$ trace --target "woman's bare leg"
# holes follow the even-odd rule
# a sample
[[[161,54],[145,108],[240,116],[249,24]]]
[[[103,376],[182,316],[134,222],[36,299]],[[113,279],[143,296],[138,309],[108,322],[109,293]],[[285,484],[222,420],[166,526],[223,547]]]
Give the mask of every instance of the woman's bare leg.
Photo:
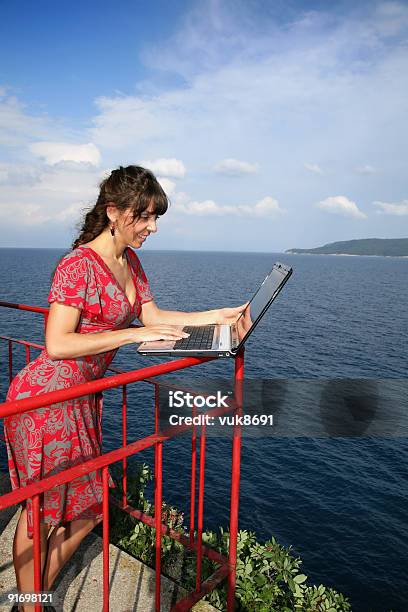
[[[48,540],[48,551],[43,574],[43,590],[50,591],[57,575],[76,550],[83,539],[102,519],[78,519],[66,524],[65,526],[55,527]]]
[[[43,578],[42,591],[49,591],[59,572],[73,554],[85,536],[99,523],[102,519],[85,519],[72,521],[65,526],[55,527],[48,538],[50,526],[41,523],[41,566]],[[33,538],[27,538],[27,513],[25,507],[21,513],[16,529],[13,544],[13,558],[18,591],[24,593],[34,592]],[[33,612],[34,606],[24,605],[24,612]]]
[[[16,575],[17,587],[19,592],[27,593],[34,592],[34,571],[33,548],[33,539],[27,537],[27,513],[24,507],[21,512],[14,536],[13,545],[13,561]],[[40,524],[41,551],[41,570],[44,568],[47,550],[47,538],[50,527],[45,524]],[[33,606],[25,606],[24,610],[34,610]]]

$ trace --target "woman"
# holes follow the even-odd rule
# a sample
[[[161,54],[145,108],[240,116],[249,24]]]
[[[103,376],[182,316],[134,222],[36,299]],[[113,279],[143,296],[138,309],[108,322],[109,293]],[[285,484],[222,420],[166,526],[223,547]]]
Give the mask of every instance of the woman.
[[[244,307],[189,313],[160,310],[155,303],[139,259],[131,248],[139,249],[150,234],[157,231],[156,223],[158,216],[165,213],[168,207],[168,198],[151,172],[138,166],[115,169],[101,184],[99,196],[95,205],[87,214],[80,234],[73,244],[73,250],[61,260],[56,270],[49,295],[50,308],[46,331],[46,349],[17,375],[10,386],[7,399],[13,400],[67,387],[102,377],[119,347],[127,344],[164,339],[179,339],[188,335],[175,329],[174,325],[222,323],[234,322]],[[97,456],[101,454],[101,407],[94,394],[4,419],[11,482],[13,490]],[[101,474],[99,470],[46,492],[41,505],[41,529],[43,589],[50,591],[59,572],[83,539],[102,518],[102,491]],[[13,556],[18,591],[33,592],[33,559],[32,548],[33,524],[31,499],[23,507],[16,530],[13,545]],[[144,327],[134,328],[129,326],[137,316]]]

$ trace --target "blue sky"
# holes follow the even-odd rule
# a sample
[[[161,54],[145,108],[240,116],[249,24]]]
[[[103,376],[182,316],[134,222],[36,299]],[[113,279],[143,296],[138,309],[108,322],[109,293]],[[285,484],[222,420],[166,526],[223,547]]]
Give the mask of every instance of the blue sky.
[[[407,135],[408,65],[408,2],[298,2],[239,0],[164,2],[48,1],[24,2],[0,2],[0,16],[6,31],[0,42],[0,214],[3,246],[45,246],[66,248],[71,242],[83,210],[95,200],[98,182],[115,166],[141,162],[155,172],[173,202],[168,214],[160,220],[159,231],[144,248],[269,251],[316,246],[327,242],[364,237],[408,237]]]

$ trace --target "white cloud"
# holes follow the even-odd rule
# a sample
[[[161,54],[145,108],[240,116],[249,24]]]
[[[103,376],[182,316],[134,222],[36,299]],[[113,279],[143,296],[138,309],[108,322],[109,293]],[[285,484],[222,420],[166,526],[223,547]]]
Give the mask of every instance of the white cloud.
[[[98,191],[97,185],[102,178],[95,167],[100,161],[100,153],[96,146],[91,143],[76,145],[69,142],[74,132],[59,119],[55,119],[45,114],[38,116],[31,112],[28,106],[9,94],[8,90],[0,89],[0,141],[4,146],[8,162],[0,162],[0,216],[3,227],[11,228],[10,235],[21,226],[37,228],[48,225],[68,230],[81,215],[81,210],[93,202]],[[35,243],[35,231],[32,237]]]
[[[256,204],[254,208],[255,212],[258,216],[266,216],[273,215],[277,213],[283,213],[284,209],[280,208],[279,204],[277,200],[269,196],[267,196],[261,200]]]
[[[362,212],[359,209],[355,202],[351,200],[344,196],[331,196],[320,202],[316,204],[317,207],[327,212],[335,214],[339,214],[343,216],[357,218],[366,218],[366,215]]]
[[[408,215],[408,200],[404,200],[397,203],[389,203],[377,201],[373,204],[381,209],[376,212],[381,213],[398,216],[403,216]]]
[[[3,167],[0,167],[0,183],[5,182],[8,180],[9,174],[7,169]]]
[[[64,193],[68,197],[76,199],[80,197],[86,200],[95,196],[97,191],[97,185],[101,180],[99,172],[89,165],[83,166],[81,164],[64,162],[50,167],[44,167],[41,172],[37,181],[31,188],[32,196],[37,192],[46,192],[52,194],[57,198]]]
[[[2,219],[4,225],[9,225],[14,223],[25,226],[37,226],[50,221],[51,217],[44,212],[44,207],[40,204],[35,204],[14,202],[11,206],[0,205],[0,219]],[[12,217],[10,214],[12,210]]]
[[[212,200],[206,200],[201,202],[193,201],[186,202],[184,197],[184,202],[176,201],[174,208],[176,211],[190,215],[199,215],[203,216],[212,215],[219,216],[228,215],[241,216],[270,217],[282,214],[285,211],[279,205],[277,200],[269,196],[267,196],[254,205],[238,205],[234,206],[228,205],[220,205]]]
[[[224,3],[213,2],[210,7],[196,5],[174,39],[154,46],[154,52],[144,52],[151,64],[171,73],[181,73],[184,78],[182,86],[131,96],[117,95],[96,100],[98,111],[89,136],[101,148],[129,151],[152,151],[150,160],[156,151],[173,149],[180,152],[188,162],[190,175],[195,177],[204,167],[213,166],[213,158],[224,160],[216,168],[238,174],[255,167],[246,159],[261,160],[262,172],[259,176],[263,191],[268,192],[267,180],[273,180],[273,189],[294,189],[299,180],[296,170],[306,160],[318,160],[321,165],[308,161],[308,171],[318,174],[329,160],[332,168],[341,167],[346,159],[353,169],[364,159],[371,159],[376,166],[382,163],[378,147],[389,152],[388,160],[403,158],[408,131],[405,103],[408,93],[408,46],[389,40],[377,26],[380,20],[373,6],[338,18],[336,12],[312,11],[281,28],[266,15],[263,27],[237,25],[236,10],[230,15]],[[210,196],[216,200],[225,195],[214,191]],[[225,164],[232,149],[236,158]],[[394,17],[383,17],[391,24]],[[251,198],[248,189],[243,197]],[[398,15],[406,13],[399,7]]]
[[[0,218],[4,225],[20,225],[28,227],[36,227],[52,222],[62,223],[66,225],[71,224],[80,220],[85,209],[84,203],[77,203],[69,205],[61,209],[58,207],[54,210],[49,207],[44,207],[43,203],[35,204],[14,202],[12,208],[13,218],[10,218],[10,208],[4,205],[0,204]]]
[[[41,171],[40,167],[28,164],[14,163],[0,163],[0,186],[13,185],[17,187],[24,185],[30,186],[35,184],[39,179]]]
[[[381,35],[388,37],[396,35],[405,31],[408,26],[408,7],[401,2],[389,1],[379,2],[375,8],[372,21],[373,28]]]
[[[165,177],[157,177],[157,179],[167,196],[170,196],[175,193],[176,183]]]
[[[304,168],[310,172],[315,174],[322,175],[323,175],[323,171],[322,170],[318,164],[308,163],[304,163]]]
[[[62,131],[57,121],[54,121],[47,116],[36,116],[27,112],[25,106],[14,96],[8,94],[6,88],[0,89],[0,144],[9,147],[19,147],[36,138],[46,138],[53,134],[58,134]]]
[[[183,178],[186,173],[186,169],[182,161],[174,158],[160,158],[152,161],[146,160],[140,162],[140,165],[149,169],[155,174],[163,177],[178,178]]]
[[[50,222],[58,222],[68,228],[81,218],[81,211],[95,201],[98,191],[98,184],[102,177],[92,166],[66,162],[62,162],[53,166],[40,166],[14,165],[13,172],[1,186],[0,193],[0,216],[2,220],[2,225],[13,226],[23,225],[28,226],[37,226]]]
[[[81,144],[75,144],[60,142],[48,142],[44,141],[30,144],[30,151],[36,156],[43,158],[47,164],[54,165],[60,162],[67,162],[88,163],[94,166],[99,166],[101,159],[99,150],[93,143]]]
[[[162,107],[162,101],[159,96],[157,100],[141,97],[117,95],[111,98],[101,96],[94,101],[100,113],[92,119],[94,126],[91,131],[92,139],[96,144],[114,151],[121,150],[127,146],[134,151],[135,143],[139,145],[148,138],[160,138],[168,131],[168,127],[158,120],[156,106]]]
[[[371,165],[365,164],[367,165],[359,166],[356,169],[356,173],[362,175],[371,175],[375,173],[375,169]]]
[[[73,221],[75,222],[80,220],[84,213],[86,207],[85,207],[83,201],[78,203],[74,203],[68,206],[60,211],[54,215],[53,219],[64,223],[68,221]]]
[[[226,158],[220,162],[216,165],[215,170],[218,174],[235,177],[245,175],[258,173],[259,169],[257,165],[244,161],[239,160],[232,158]]]
[[[179,212],[191,215],[220,215],[227,214],[228,210],[227,211],[228,207],[222,207],[217,204],[211,200],[206,200],[201,202],[193,201],[186,204],[178,203],[175,204],[174,209]],[[229,207],[230,209],[233,207]]]

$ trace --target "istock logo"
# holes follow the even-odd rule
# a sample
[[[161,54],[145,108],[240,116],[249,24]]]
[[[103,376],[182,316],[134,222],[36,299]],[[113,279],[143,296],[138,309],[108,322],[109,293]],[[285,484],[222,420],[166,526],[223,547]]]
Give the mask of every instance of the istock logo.
[[[216,395],[210,395],[206,396],[200,395],[195,395],[178,390],[179,391],[169,391],[169,408],[193,407],[194,406],[198,408],[206,406],[210,408],[218,408],[223,407],[228,408],[228,404],[226,402],[228,399],[228,395],[222,395],[218,390]]]

